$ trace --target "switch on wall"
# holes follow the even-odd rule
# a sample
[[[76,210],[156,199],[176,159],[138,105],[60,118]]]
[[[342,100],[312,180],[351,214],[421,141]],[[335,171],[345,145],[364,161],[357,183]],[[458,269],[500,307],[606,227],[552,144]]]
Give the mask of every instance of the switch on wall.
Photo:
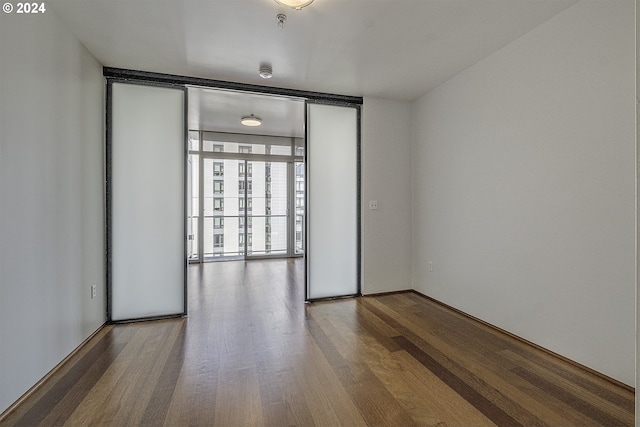
[[[372,210],[377,210],[378,208],[378,201],[376,200],[370,200],[369,203],[369,209]]]

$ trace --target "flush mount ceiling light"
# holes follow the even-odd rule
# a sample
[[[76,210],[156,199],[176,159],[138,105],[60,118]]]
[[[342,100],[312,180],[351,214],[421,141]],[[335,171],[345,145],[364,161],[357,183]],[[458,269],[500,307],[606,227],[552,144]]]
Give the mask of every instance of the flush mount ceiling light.
[[[262,122],[262,120],[258,117],[257,117],[252,114],[249,116],[245,116],[241,118],[241,124],[245,126],[255,127],[256,126],[260,126]]]
[[[302,9],[302,8],[307,6],[313,2],[313,0],[274,0],[278,3],[285,6],[298,10]]]
[[[273,74],[272,71],[272,67],[268,64],[261,64],[259,70],[259,76],[264,79],[268,79],[272,78]]]

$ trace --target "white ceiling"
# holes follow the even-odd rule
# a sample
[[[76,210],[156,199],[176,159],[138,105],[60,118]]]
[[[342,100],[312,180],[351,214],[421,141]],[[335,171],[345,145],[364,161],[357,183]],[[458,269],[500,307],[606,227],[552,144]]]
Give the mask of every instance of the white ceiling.
[[[239,92],[198,88],[189,88],[188,95],[188,109],[189,113],[188,126],[190,130],[202,130],[222,132],[294,137],[304,137],[304,100]],[[247,127],[240,124],[240,118],[251,114],[257,116],[262,119],[262,125],[258,127]]]
[[[339,94],[413,100],[572,5],[578,0],[316,0],[309,6],[299,11],[285,8],[270,0],[49,0],[52,9],[67,25],[103,65],[107,66]],[[273,65],[274,77],[267,81],[258,78],[258,67],[263,61]],[[277,28],[276,13],[285,13],[288,17],[284,29]]]
[[[371,96],[412,101],[572,5],[578,0],[316,0],[309,6],[299,11],[286,8],[271,0],[49,0],[48,4],[102,64],[106,66],[353,96]],[[260,95],[191,88],[189,92],[189,128],[215,131],[286,136],[303,136],[304,108],[302,102],[281,97],[271,98]],[[264,120],[260,128],[247,128],[239,124],[240,117],[253,113]],[[258,70],[261,63],[272,64],[274,77],[269,80],[260,79]],[[277,13],[285,13],[287,18],[284,29],[277,27]]]

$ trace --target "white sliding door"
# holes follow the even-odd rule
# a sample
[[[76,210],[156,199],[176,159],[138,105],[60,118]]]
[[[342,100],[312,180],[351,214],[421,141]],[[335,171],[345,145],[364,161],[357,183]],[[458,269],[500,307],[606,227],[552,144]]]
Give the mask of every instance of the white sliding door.
[[[308,174],[307,213],[307,300],[354,295],[359,293],[358,229],[359,225],[358,176],[358,109],[351,107],[309,103],[307,113],[307,170]]]
[[[109,241],[109,305],[109,320],[118,321],[185,314],[185,274],[186,270],[185,247],[184,181],[185,169],[185,91],[180,89],[119,83],[112,83],[111,102],[111,136],[108,147],[110,161],[108,165]]]

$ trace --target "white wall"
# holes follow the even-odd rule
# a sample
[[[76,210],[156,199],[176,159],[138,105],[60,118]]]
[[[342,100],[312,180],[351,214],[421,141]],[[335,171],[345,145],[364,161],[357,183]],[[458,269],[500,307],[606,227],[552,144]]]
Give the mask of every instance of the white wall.
[[[635,355],[635,119],[634,0],[595,1],[581,1],[426,95],[414,103],[414,146],[412,151],[413,225],[413,286],[417,290],[630,385],[634,385]],[[426,261],[433,261],[433,272],[428,271]]]
[[[105,300],[103,238],[103,85],[101,66],[62,25],[52,13],[48,11],[41,15],[1,14],[0,22],[0,413],[9,406],[65,357],[104,322]],[[90,299],[90,284],[97,284],[97,298]]]
[[[367,97],[364,101],[362,115],[361,159],[362,163],[362,292],[368,294],[409,289],[411,280],[410,273],[411,254],[410,249],[411,235],[410,220],[411,198],[410,149],[411,133],[411,103]],[[378,210],[369,210],[369,200],[378,200]]]

